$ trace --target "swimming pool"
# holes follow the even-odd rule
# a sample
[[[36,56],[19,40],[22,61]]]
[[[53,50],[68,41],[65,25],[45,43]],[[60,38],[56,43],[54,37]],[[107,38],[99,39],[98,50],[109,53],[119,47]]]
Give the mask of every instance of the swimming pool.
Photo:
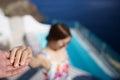
[[[87,71],[88,72],[94,76],[99,78],[103,80],[111,80],[109,76],[101,69],[91,57],[86,50],[82,47],[80,43],[74,35],[73,36],[71,40],[66,49],[67,49],[68,54],[70,62],[71,65],[83,70]],[[46,37],[48,34],[48,32],[44,32],[46,33],[40,33],[36,34],[37,39],[39,40],[40,44],[41,47],[45,47],[47,43],[46,38]]]
[[[88,53],[80,44],[76,39],[77,38],[73,36],[73,37],[68,45],[67,49],[69,58],[72,65],[78,68],[86,71],[99,78],[103,80],[110,80],[110,77],[101,69],[91,57]]]

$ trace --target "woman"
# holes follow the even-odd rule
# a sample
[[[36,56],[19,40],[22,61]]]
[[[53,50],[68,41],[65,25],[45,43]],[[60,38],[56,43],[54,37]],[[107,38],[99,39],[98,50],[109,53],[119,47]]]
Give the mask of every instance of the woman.
[[[30,65],[33,69],[34,68],[41,66],[47,71],[43,72],[45,76],[45,79],[48,80],[67,80],[68,72],[69,68],[69,64],[66,51],[65,48],[66,46],[69,42],[71,38],[71,34],[69,28],[64,24],[58,23],[53,25],[52,24],[49,34],[46,39],[47,39],[47,43],[48,41],[46,48],[43,49],[40,54],[39,54],[32,56],[31,55],[31,60]],[[24,53],[23,55],[25,55]],[[21,54],[20,56],[22,56]]]

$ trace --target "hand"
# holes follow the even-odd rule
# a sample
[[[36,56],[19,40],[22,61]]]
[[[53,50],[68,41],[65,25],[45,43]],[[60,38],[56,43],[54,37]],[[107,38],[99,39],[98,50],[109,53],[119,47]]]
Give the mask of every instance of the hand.
[[[27,47],[23,45],[24,46],[19,46],[15,48],[13,48],[10,52],[10,60],[12,64],[13,62],[14,67],[18,67],[20,65],[25,65],[27,61],[27,64],[29,64],[32,56],[32,52],[30,48],[31,47]]]
[[[12,63],[11,65],[9,58],[8,60],[9,56],[9,53],[8,53],[4,51],[0,51],[0,78],[3,78],[12,76],[20,73],[25,69],[26,65],[21,66],[17,68],[13,67]]]

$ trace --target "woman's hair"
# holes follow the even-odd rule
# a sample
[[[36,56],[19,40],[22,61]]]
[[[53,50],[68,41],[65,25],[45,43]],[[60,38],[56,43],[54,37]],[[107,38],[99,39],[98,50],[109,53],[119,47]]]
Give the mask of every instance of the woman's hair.
[[[67,37],[71,37],[71,34],[69,29],[66,25],[61,23],[57,23],[57,24],[52,25],[48,35],[47,38],[48,41],[52,40],[56,40],[54,41],[58,40],[63,39]]]

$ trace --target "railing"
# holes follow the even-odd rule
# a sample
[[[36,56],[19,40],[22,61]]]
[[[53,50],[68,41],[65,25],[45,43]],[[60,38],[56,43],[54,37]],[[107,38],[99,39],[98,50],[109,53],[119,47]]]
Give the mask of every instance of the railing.
[[[94,34],[85,28],[86,27],[78,26],[80,27],[75,27],[77,31],[78,29],[80,33],[93,45],[98,51],[101,55],[107,54],[111,56],[115,59],[120,62],[120,55],[115,51],[108,45]]]

